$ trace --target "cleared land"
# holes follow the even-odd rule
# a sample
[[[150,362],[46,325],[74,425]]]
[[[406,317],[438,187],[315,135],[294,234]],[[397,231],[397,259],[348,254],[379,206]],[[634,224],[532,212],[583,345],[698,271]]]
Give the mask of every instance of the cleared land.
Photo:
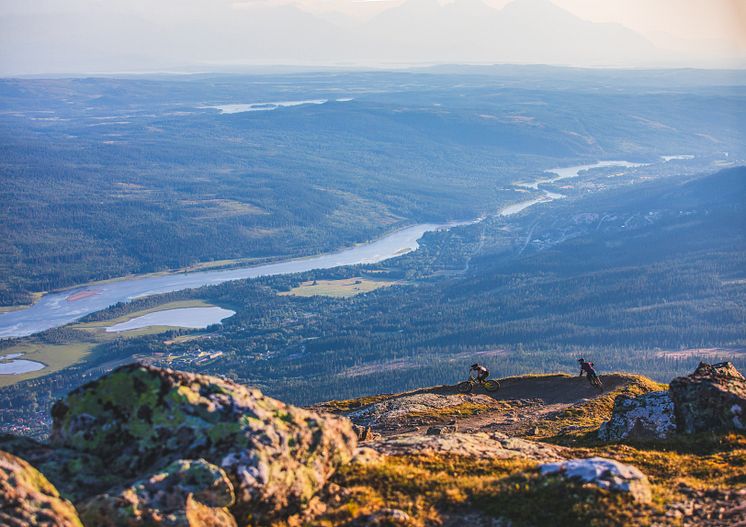
[[[348,279],[307,281],[288,291],[279,294],[283,296],[299,296],[303,297],[322,296],[334,297],[338,298],[351,297],[360,294],[370,292],[383,287],[389,287],[398,283],[393,281],[373,280],[357,277]]]
[[[190,300],[166,303],[154,307],[133,312],[113,319],[84,323],[78,323],[70,325],[71,329],[85,331],[90,336],[84,340],[62,344],[50,344],[44,343],[32,337],[0,351],[0,358],[13,354],[23,354],[19,359],[29,360],[44,363],[47,367],[37,371],[15,375],[0,375],[0,387],[9,386],[21,381],[31,379],[52,373],[72,365],[85,358],[97,345],[120,338],[131,338],[162,333],[175,328],[171,326],[153,326],[115,333],[106,333],[106,328],[119,323],[154,312],[180,308],[205,307],[217,307],[212,304],[199,300]]]
[[[30,379],[51,373],[60,370],[77,362],[86,356],[96,344],[95,342],[78,342],[56,345],[37,342],[24,342],[0,351],[3,357],[14,354],[23,354],[19,359],[35,361],[45,364],[46,368],[36,371],[23,374],[11,375],[0,375],[0,387],[8,386],[24,380]]]

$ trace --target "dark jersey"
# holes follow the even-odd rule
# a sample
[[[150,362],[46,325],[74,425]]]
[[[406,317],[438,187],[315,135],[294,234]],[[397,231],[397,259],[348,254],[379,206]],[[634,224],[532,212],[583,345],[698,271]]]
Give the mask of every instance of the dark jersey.
[[[489,375],[489,370],[485,367],[481,365],[477,365],[476,367],[472,367],[470,371],[474,371],[476,374],[478,379],[479,378],[484,379],[488,377]]]
[[[584,372],[590,375],[591,374],[596,374],[596,373],[593,367],[594,366],[592,362],[584,362],[582,363],[581,364],[581,374]]]

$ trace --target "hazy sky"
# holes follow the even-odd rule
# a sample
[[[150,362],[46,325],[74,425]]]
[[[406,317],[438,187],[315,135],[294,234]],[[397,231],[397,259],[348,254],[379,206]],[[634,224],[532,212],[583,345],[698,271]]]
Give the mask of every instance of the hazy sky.
[[[557,34],[543,42],[520,42],[521,32],[516,33],[516,49],[511,50],[511,42],[494,38],[484,20],[510,6],[510,0],[362,0],[0,0],[0,74],[131,69],[156,69],[171,66],[241,63],[359,64],[398,62],[397,50],[401,52],[401,62],[536,62],[557,64],[646,66],[650,65],[743,66],[746,61],[746,0],[551,0],[513,0],[523,8],[513,10],[512,25],[533,26],[535,21],[525,11],[536,10],[534,40],[553,30],[557,18]],[[573,39],[574,31],[579,31],[575,51],[567,47],[564,54],[552,49]],[[555,8],[560,8],[580,19],[581,26]],[[586,48],[598,48],[596,55],[586,53]],[[451,49],[440,40],[453,41]],[[485,13],[485,4],[495,8]],[[496,29],[502,20],[494,18]]]

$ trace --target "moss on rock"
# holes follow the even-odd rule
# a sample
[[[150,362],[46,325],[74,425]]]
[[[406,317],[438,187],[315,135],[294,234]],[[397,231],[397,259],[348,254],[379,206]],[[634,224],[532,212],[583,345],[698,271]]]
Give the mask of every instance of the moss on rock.
[[[73,505],[61,497],[56,488],[48,481],[46,477],[24,460],[6,452],[0,450],[0,525],[11,527],[27,527],[31,526],[46,527],[83,527]]]
[[[338,466],[351,460],[356,444],[356,437],[348,420],[330,416],[324,416],[288,405],[264,395],[259,391],[219,378],[138,365],[128,365],[72,392],[53,408],[52,445],[98,456],[111,471],[127,477],[134,477],[183,458],[202,458],[224,469],[234,486],[238,500],[233,510],[240,524],[268,522],[272,518],[300,512],[322,488]]]
[[[236,523],[228,508],[234,504],[235,498],[232,484],[222,469],[203,460],[179,460],[160,470],[124,488],[116,489],[90,499],[80,506],[80,515],[86,525],[102,527],[135,527],[145,525],[156,525],[164,527],[235,527]]]

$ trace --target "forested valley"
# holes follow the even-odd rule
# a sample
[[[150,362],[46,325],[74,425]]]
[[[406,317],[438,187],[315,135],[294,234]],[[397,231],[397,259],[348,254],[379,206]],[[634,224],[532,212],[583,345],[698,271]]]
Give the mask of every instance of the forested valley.
[[[418,251],[379,264],[244,281],[143,299],[91,315],[86,320],[107,319],[148,306],[178,299],[199,298],[237,311],[234,316],[201,332],[182,330],[116,341],[97,347],[87,360],[63,371],[1,389],[4,426],[43,414],[55,396],[99,374],[107,364],[138,358],[173,366],[171,357],[188,357],[202,351],[222,351],[220,360],[190,368],[257,385],[270,394],[298,404],[454,382],[467,373],[468,365],[477,360],[488,365],[496,377],[540,371],[574,371],[577,356],[592,359],[601,371],[636,371],[664,381],[693,367],[703,353],[714,348],[743,368],[746,364],[746,290],[743,263],[746,256],[746,168],[736,168],[711,175],[661,179],[572,200],[560,200],[511,218],[495,217],[476,224],[425,235]],[[283,296],[279,294],[307,281],[352,277],[394,281],[397,285],[349,298]],[[35,338],[63,341],[81,336],[62,327]]]

